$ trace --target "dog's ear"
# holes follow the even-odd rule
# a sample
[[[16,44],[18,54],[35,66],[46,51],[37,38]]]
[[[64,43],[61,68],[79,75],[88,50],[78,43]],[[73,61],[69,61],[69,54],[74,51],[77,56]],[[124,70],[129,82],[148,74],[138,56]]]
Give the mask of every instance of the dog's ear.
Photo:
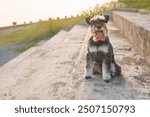
[[[105,19],[105,23],[107,23],[109,20],[109,15],[104,15]]]
[[[90,25],[91,24],[90,19],[91,21],[91,16],[85,18],[87,24]]]
[[[94,16],[89,16],[85,18],[87,24],[90,25],[91,23],[91,18]]]

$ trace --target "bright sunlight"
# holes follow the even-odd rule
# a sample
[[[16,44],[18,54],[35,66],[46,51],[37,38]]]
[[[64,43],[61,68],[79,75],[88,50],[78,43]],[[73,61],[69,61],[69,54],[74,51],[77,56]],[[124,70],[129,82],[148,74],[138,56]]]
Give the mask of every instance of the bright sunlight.
[[[112,1],[110,0],[0,0],[0,27],[2,26],[11,25],[13,21],[17,22],[17,24],[21,24],[24,22],[28,22],[32,21],[34,22],[40,20],[38,19],[46,20],[51,17],[53,18],[58,17],[63,18],[61,17],[75,15],[79,14],[82,10],[89,8],[87,7],[92,7],[97,4],[100,4]]]

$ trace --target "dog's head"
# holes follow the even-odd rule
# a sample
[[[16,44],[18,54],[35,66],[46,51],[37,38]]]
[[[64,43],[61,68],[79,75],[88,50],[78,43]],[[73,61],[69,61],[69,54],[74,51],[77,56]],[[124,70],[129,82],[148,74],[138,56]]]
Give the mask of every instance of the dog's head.
[[[93,41],[96,42],[101,41],[105,41],[106,38],[108,34],[108,30],[107,29],[106,24],[109,20],[109,16],[107,15],[96,15],[94,16],[85,18],[88,25],[90,25],[91,31],[93,37]]]

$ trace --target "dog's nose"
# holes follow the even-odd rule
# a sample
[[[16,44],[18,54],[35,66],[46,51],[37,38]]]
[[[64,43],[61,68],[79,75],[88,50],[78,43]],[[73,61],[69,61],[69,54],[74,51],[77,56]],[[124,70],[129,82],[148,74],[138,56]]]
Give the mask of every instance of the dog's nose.
[[[101,29],[101,26],[97,26],[98,29]]]

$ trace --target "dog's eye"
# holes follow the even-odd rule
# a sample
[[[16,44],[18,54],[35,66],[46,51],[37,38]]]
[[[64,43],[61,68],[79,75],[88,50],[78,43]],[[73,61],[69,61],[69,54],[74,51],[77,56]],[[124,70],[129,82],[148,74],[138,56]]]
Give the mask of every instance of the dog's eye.
[[[92,21],[91,23],[92,25],[96,25],[97,23],[97,21]]]
[[[91,24],[94,24],[94,21],[91,21]]]

